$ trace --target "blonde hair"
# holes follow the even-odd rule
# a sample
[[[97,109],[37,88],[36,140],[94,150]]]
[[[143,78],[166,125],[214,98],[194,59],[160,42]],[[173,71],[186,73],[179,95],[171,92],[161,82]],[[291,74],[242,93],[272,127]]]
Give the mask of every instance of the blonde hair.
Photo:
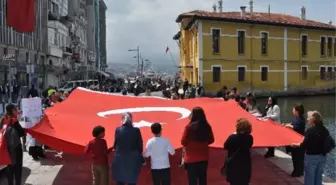
[[[249,134],[252,132],[252,126],[250,122],[246,119],[245,118],[241,118],[237,120],[236,125],[236,133],[243,133],[241,132]]]
[[[323,118],[320,112],[319,112],[315,110],[313,111],[308,111],[307,114],[307,118],[308,120],[313,119],[315,124],[317,123],[318,124],[322,124],[323,122]]]

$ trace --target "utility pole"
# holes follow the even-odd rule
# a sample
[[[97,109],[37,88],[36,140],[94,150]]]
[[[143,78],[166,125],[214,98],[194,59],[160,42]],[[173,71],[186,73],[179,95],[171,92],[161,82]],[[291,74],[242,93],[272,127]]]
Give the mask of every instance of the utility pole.
[[[138,63],[137,69],[139,69],[140,59],[140,50],[138,45],[137,49],[137,53]]]
[[[141,79],[143,76],[143,67],[144,59],[142,57],[141,66]]]

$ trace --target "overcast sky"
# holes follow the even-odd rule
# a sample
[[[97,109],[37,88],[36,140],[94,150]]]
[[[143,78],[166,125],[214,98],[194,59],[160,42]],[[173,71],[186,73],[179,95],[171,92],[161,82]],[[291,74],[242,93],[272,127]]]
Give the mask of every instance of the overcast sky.
[[[108,9],[106,14],[107,20],[107,55],[109,63],[136,63],[134,57],[137,52],[128,52],[128,49],[133,49],[140,45],[140,52],[145,56],[143,57],[150,60],[154,63],[164,63],[174,65],[170,55],[166,55],[165,50],[168,45],[174,57],[175,62],[178,63],[179,53],[178,45],[172,38],[179,30],[178,24],[175,21],[178,15],[182,13],[198,9],[212,11],[212,6],[217,0],[105,0]],[[254,0],[254,11],[267,12],[269,3],[271,6],[271,12],[288,14],[298,16],[300,15],[300,8],[302,5],[306,7],[307,19],[315,20],[327,23],[329,19],[336,23],[335,12],[336,0]],[[239,11],[240,5],[248,5],[249,0],[224,0],[223,7],[223,11]]]

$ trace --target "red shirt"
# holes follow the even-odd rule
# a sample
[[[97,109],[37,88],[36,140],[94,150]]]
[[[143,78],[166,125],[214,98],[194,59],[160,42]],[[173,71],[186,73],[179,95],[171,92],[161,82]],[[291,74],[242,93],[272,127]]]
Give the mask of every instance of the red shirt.
[[[214,138],[213,133],[210,126],[210,138],[208,142],[200,142],[192,140],[192,135],[194,134],[190,129],[190,125],[187,125],[184,130],[183,136],[181,142],[185,149],[184,157],[183,158],[185,163],[190,163],[203,161],[207,161],[209,157],[209,149],[208,145],[212,144],[214,142]]]
[[[108,150],[106,140],[101,138],[95,138],[89,142],[85,150],[85,153],[88,154],[90,153],[92,156],[92,163],[95,165],[108,165]]]
[[[13,124],[18,121],[17,116],[11,116],[5,115],[2,119],[2,124],[8,126],[11,124]]]

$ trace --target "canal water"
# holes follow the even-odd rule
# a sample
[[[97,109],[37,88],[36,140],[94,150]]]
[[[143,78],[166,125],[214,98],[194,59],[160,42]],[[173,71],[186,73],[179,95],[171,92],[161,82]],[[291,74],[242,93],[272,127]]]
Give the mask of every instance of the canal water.
[[[327,128],[334,139],[336,135],[336,121],[335,96],[306,96],[308,97],[279,98],[278,103],[281,109],[281,120],[283,123],[287,123],[291,122],[292,118],[292,108],[294,104],[301,103],[304,105],[306,113],[309,110],[315,110],[319,111],[322,115],[324,119],[324,123]],[[336,157],[336,150],[334,150],[328,154],[327,159],[327,166],[326,164],[325,174],[332,179],[336,179],[335,167]],[[267,99],[258,99],[258,104],[263,108],[267,101]]]

